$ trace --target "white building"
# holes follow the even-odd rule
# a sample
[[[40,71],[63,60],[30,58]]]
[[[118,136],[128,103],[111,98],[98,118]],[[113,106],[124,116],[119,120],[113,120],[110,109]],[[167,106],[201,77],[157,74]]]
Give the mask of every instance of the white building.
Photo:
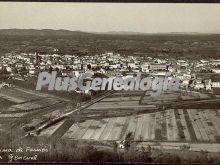
[[[154,71],[159,70],[167,70],[167,68],[166,64],[151,64],[150,66],[150,70]]]
[[[211,70],[215,73],[220,73],[220,69],[213,69]]]
[[[135,63],[128,63],[128,65],[127,66],[131,68],[135,68],[136,67]]]
[[[181,86],[186,87],[188,87],[189,83],[189,80],[183,80],[181,84]]]
[[[149,66],[146,62],[146,64],[142,64],[141,69],[142,72],[149,73]]]
[[[205,80],[205,86],[206,90],[211,90],[211,86],[212,88],[211,83],[211,79],[207,80]]]
[[[215,88],[219,88],[220,86],[220,82],[212,82],[212,87]]]
[[[12,72],[12,68],[10,67],[6,67],[6,71],[8,72]]]
[[[193,88],[198,89],[204,89],[205,85],[202,83],[196,83],[195,87]]]

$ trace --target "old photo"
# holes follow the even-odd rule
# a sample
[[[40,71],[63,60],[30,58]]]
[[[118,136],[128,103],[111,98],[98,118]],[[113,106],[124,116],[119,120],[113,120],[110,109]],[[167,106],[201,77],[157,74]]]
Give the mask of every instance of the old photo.
[[[95,163],[134,163],[138,162],[147,163],[220,163],[220,20],[220,4],[152,3],[90,3],[38,2],[0,2],[0,162],[29,162],[41,163],[64,162],[74,163],[78,162]]]

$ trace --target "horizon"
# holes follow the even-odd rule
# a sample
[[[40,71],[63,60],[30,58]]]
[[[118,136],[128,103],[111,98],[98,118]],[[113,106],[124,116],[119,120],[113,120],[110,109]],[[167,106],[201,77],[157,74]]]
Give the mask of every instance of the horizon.
[[[50,3],[46,2],[1,2],[0,19],[0,29],[44,29],[54,29],[52,30],[64,29],[72,31],[78,31],[100,33],[111,32],[123,32],[146,33],[152,34],[159,33],[209,33],[220,34],[220,23],[218,17],[220,13],[220,4],[186,4],[182,3],[178,4],[144,4],[134,3],[130,4],[114,3],[58,3],[54,2]]]
[[[1,30],[35,30],[40,31],[45,30],[60,31],[64,30],[62,31],[77,32],[87,33],[96,34],[108,34],[112,33],[117,34],[135,34],[133,35],[138,34],[136,35],[141,34],[139,35],[144,34],[220,34],[220,33],[210,32],[180,32],[182,31],[176,32],[178,31],[174,32],[170,31],[171,32],[155,32],[149,33],[145,32],[131,31],[124,31],[120,30],[116,31],[105,31],[101,32],[97,31],[89,31],[77,30],[61,29],[56,29],[48,28],[50,29],[46,28],[47,29],[43,28],[42,29],[40,28],[9,28],[7,29],[0,29]]]

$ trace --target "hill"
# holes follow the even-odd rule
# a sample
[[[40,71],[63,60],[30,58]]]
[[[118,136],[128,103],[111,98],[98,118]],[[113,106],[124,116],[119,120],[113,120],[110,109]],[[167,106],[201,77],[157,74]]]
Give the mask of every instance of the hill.
[[[60,36],[77,35],[86,35],[90,34],[90,33],[79,31],[73,31],[65,30],[61,29],[61,30],[44,29],[40,30],[34,29],[0,29],[0,35],[15,36]]]
[[[116,31],[97,33],[99,32],[89,32],[77,31],[44,29],[40,30],[32,29],[2,29],[0,32],[0,56],[11,52],[15,53],[30,52],[49,53],[54,53],[55,48],[59,50],[58,54],[66,54],[89,55],[102,53],[108,51],[112,51],[126,56],[131,55],[138,55],[155,57],[157,56],[167,58],[196,59],[209,58],[220,59],[220,34],[190,33],[159,33],[153,34],[122,31],[114,32]]]

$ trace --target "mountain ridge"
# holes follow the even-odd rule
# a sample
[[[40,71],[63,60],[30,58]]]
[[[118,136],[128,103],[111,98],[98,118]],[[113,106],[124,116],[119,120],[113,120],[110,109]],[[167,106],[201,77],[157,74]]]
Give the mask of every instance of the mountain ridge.
[[[57,30],[49,29],[0,29],[0,35],[19,35],[17,36],[24,35],[28,35],[32,36],[33,34],[33,36],[37,35],[42,36],[53,35],[57,36],[55,35],[76,35],[76,34],[78,35],[91,34],[87,32],[77,31],[73,31],[62,29]]]
[[[24,35],[35,36],[45,36],[50,35],[59,36],[77,35],[93,35],[97,34],[110,35],[206,35],[219,34],[217,33],[208,33],[190,32],[177,32],[159,33],[146,33],[142,32],[124,31],[116,31],[98,32],[93,32],[91,31],[89,32],[77,30],[73,31],[64,29],[54,30],[56,29],[19,29],[13,28],[15,29],[0,29],[0,35],[7,35],[11,36],[15,35],[20,36]]]

